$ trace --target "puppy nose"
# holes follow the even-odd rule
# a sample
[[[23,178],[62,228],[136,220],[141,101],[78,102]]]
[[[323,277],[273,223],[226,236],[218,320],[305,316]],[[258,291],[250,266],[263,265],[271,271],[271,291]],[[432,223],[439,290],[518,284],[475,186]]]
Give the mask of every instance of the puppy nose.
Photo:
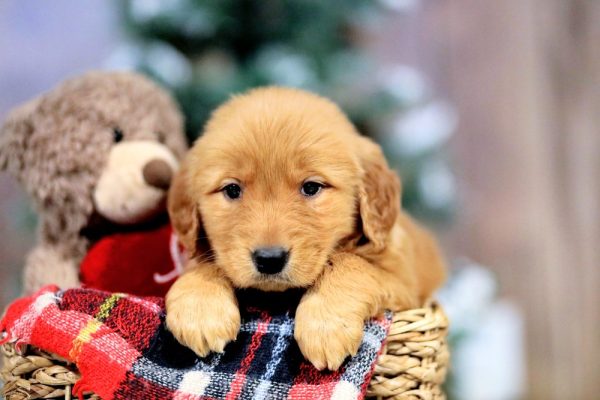
[[[151,186],[159,189],[166,190],[169,188],[172,179],[173,173],[171,168],[168,163],[162,160],[158,159],[153,159],[146,164],[143,168],[143,177],[146,183]]]
[[[275,274],[281,272],[287,263],[289,252],[282,247],[265,247],[254,250],[252,254],[252,258],[256,268],[260,273],[267,274]]]

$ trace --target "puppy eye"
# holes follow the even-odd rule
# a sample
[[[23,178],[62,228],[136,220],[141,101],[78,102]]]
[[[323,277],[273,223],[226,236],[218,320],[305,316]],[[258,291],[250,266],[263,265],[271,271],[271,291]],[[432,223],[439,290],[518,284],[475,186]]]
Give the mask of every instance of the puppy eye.
[[[156,135],[158,139],[158,141],[162,144],[166,143],[165,142],[165,136],[163,132],[159,131],[155,133],[157,134]]]
[[[242,191],[241,187],[237,184],[233,183],[226,185],[222,190],[225,196],[226,197],[232,200],[238,199],[241,195]]]
[[[113,141],[116,143],[118,143],[122,141],[124,137],[124,135],[121,129],[119,128],[114,128],[113,131]]]
[[[311,197],[316,195],[321,191],[324,186],[322,183],[311,181],[306,181],[308,182],[304,182],[301,188],[301,194],[307,197]]]

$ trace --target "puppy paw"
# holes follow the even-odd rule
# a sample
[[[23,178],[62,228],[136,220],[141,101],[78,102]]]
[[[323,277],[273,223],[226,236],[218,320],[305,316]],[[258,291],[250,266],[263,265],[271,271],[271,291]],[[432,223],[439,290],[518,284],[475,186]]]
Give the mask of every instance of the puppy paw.
[[[326,304],[318,295],[313,295],[308,298],[303,299],[296,312],[296,323],[294,333],[295,338],[304,357],[319,370],[328,369],[333,371],[338,369],[347,357],[356,354],[361,343],[363,335],[364,320],[353,314],[345,315],[330,304]]]
[[[205,357],[211,352],[222,352],[228,343],[235,340],[240,328],[240,313],[237,305],[229,296],[216,294],[205,296],[187,293],[176,297],[170,296],[167,300],[167,310],[166,323],[168,328],[179,342],[188,347],[201,357]]]

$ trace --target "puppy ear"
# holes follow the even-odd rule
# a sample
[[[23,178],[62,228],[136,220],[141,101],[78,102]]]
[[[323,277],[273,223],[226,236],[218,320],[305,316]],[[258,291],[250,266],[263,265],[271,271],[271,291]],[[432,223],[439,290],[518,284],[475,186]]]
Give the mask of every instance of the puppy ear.
[[[28,146],[29,140],[34,131],[34,129],[31,118],[38,103],[37,99],[18,107],[10,112],[0,129],[0,171],[6,171],[19,179],[25,166],[24,159],[24,154]]]
[[[365,240],[373,246],[375,250],[381,250],[385,247],[387,238],[400,212],[400,199],[401,187],[399,178],[394,171],[390,169],[380,148],[369,139],[361,138],[361,164],[363,172],[358,194],[359,200],[359,214],[360,220],[357,227],[362,230],[362,237],[359,243],[366,244]]]
[[[188,169],[184,161],[180,169],[176,174],[169,190],[167,206],[170,219],[173,228],[183,245],[192,257],[198,254],[199,250],[198,240],[201,228],[200,214],[195,201],[189,194]]]

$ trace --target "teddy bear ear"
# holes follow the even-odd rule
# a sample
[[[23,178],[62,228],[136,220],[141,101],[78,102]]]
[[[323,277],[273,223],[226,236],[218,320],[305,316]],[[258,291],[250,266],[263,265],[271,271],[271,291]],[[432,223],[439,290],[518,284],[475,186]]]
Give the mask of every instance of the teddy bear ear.
[[[32,119],[35,110],[40,100],[35,99],[12,110],[8,115],[5,121],[0,128],[0,171],[6,171],[18,178],[25,167],[24,158],[24,154],[27,148],[29,140],[34,130]]]

